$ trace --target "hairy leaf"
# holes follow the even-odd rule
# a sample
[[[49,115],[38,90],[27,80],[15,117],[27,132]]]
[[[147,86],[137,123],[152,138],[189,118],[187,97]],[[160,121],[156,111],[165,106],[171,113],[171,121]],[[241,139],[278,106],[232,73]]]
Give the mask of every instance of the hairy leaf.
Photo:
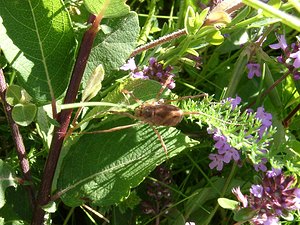
[[[18,80],[35,101],[45,102],[50,101],[52,97],[58,98],[63,94],[68,84],[73,61],[75,41],[73,32],[67,11],[59,0],[42,0],[10,1],[0,0],[0,14],[3,20],[0,20],[0,46],[9,63],[19,72],[18,76]]]
[[[113,75],[110,73],[114,70],[118,70],[125,62],[135,47],[137,38],[139,32],[139,28],[137,14],[132,12],[123,17],[105,20],[103,20],[103,24],[94,42],[94,46],[90,55],[85,72],[83,80],[83,85],[85,88],[88,78],[99,64],[102,64],[104,68],[106,78]]]
[[[100,0],[96,1],[92,0],[84,0],[84,3],[87,9],[92,13],[97,14],[101,11],[103,7],[106,7],[105,5],[108,4],[106,9],[105,9],[104,13],[104,17],[108,18],[115,17],[119,17],[125,15],[129,12],[129,6],[125,4],[125,0]]]
[[[161,143],[154,131],[147,124],[139,126],[108,133],[88,134],[82,136],[70,149],[63,161],[58,180],[58,190],[66,192],[62,197],[63,201],[70,206],[78,206],[88,201],[96,205],[102,206],[114,204],[127,197],[131,188],[136,186],[158,165],[167,159],[176,155],[188,147],[196,143],[182,134],[174,128],[160,128],[158,129],[168,149],[168,156],[166,156]],[[127,124],[133,120],[123,119],[116,121],[109,121],[107,125],[99,129],[101,130],[120,125]]]

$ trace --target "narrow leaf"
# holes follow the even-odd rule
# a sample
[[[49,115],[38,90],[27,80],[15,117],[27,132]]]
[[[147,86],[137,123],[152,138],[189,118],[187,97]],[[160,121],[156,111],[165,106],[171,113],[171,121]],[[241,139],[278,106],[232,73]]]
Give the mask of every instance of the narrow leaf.
[[[82,100],[83,102],[88,101],[97,95],[97,93],[101,90],[102,86],[102,82],[104,78],[104,69],[102,65],[103,64],[99,64],[93,72],[88,81],[87,80],[87,85],[84,90],[82,96]]]

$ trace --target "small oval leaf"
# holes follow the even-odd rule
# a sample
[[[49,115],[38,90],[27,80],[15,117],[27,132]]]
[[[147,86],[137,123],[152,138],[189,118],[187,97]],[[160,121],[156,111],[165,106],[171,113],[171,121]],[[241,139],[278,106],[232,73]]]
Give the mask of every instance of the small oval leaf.
[[[250,208],[243,208],[241,209],[234,214],[234,220],[237,221],[241,222],[250,220],[250,219],[254,217],[257,212]]]
[[[13,106],[19,103],[24,104],[28,103],[30,102],[32,98],[31,97],[26,91],[26,90],[21,87],[17,85],[11,85],[7,88],[6,95],[6,100],[9,104]]]
[[[15,105],[12,111],[12,116],[15,122],[20,125],[23,126],[28,126],[34,120],[36,113],[37,109],[36,105],[32,103],[27,103],[29,104],[19,104]]]
[[[218,201],[219,204],[222,208],[227,209],[233,210],[237,208],[236,207],[239,203],[239,202],[225,198],[219,198]]]

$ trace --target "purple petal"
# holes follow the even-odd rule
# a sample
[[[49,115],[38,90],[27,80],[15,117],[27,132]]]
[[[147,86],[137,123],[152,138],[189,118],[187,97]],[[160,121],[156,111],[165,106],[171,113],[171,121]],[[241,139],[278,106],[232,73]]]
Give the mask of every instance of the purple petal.
[[[280,35],[279,38],[279,43],[270,45],[268,46],[273,49],[277,49],[282,48],[280,49],[285,50],[287,47],[287,45],[284,35]]]
[[[134,71],[137,67],[135,63],[134,58],[130,58],[124,65],[120,67],[121,70],[128,71],[126,70]]]
[[[252,185],[250,189],[250,192],[256,197],[261,198],[263,194],[263,187],[260,185]]]
[[[247,197],[242,194],[240,188],[241,187],[236,187],[238,188],[234,188],[233,187],[232,192],[243,205],[243,207],[247,207],[248,206],[248,202]]]
[[[293,65],[295,68],[300,68],[300,51],[290,54],[290,57],[295,59]]]

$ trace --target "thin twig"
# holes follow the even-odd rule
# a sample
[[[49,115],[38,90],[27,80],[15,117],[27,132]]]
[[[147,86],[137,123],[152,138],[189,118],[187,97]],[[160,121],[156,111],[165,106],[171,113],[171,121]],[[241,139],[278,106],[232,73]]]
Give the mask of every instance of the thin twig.
[[[27,158],[27,155],[23,140],[18,126],[15,122],[12,117],[12,108],[7,102],[5,96],[6,91],[7,87],[2,69],[0,69],[0,95],[5,113],[6,113],[7,120],[11,130],[12,136],[17,153],[21,170],[23,174],[24,180],[25,181],[30,185],[25,186],[29,194],[30,200],[33,208],[34,208],[35,202],[35,197],[34,186],[33,184],[31,175],[29,162]]]
[[[100,213],[87,205],[84,204],[81,206],[85,208],[100,218],[104,220],[108,223],[109,223],[111,222]]]
[[[264,91],[260,97],[260,101],[262,101],[273,89],[287,77],[290,73],[290,71],[287,71],[284,75],[274,82],[269,88]],[[248,108],[246,109],[253,107],[251,106],[255,105],[256,101],[255,99],[254,101],[248,104],[246,108]]]
[[[162,37],[158,39],[141,46],[135,49],[130,56],[131,57],[133,57],[142,52],[149,49],[153,48],[157,46],[165,43],[170,41],[187,34],[185,29],[182,29],[177,31]]]
[[[288,115],[283,121],[282,123],[286,129],[288,127],[292,118],[300,109],[300,104],[298,104]]]

